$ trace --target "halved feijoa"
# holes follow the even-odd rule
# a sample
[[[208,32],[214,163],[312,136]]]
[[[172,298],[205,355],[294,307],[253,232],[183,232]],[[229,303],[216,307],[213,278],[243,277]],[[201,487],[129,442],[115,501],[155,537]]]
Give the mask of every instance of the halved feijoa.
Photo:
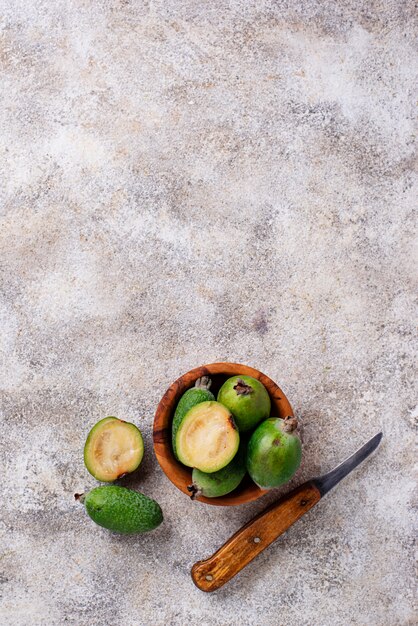
[[[204,376],[196,380],[194,388],[189,389],[183,394],[178,403],[175,412],[172,423],[172,445],[174,454],[178,459],[176,447],[176,435],[179,427],[184,417],[192,407],[204,401],[215,401],[215,396],[210,392],[211,380],[208,376]]]
[[[215,401],[205,401],[191,408],[183,418],[176,435],[176,449],[179,460],[186,466],[195,468],[207,473],[215,472],[224,467],[234,458],[239,446],[239,434],[231,412],[223,405]]]
[[[134,424],[123,421],[115,417],[106,417],[98,422],[91,430],[87,438],[84,449],[84,461],[87,469],[98,481],[111,482],[137,469],[142,460],[144,452],[143,438],[140,431]]]

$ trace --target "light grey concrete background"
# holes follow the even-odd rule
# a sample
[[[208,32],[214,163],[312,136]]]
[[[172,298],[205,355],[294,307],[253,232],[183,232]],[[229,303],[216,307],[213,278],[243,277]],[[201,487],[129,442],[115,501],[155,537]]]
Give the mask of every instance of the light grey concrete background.
[[[414,260],[414,80],[416,68],[414,3],[401,0],[257,1],[1,0],[1,153],[2,175],[0,340],[1,344],[1,623],[6,625],[201,626],[340,626],[403,626],[416,623],[413,611],[413,421],[418,415],[414,366],[416,251]],[[219,593],[207,596],[193,586],[189,573],[192,563],[211,554],[233,532],[279,493],[269,494],[265,501],[229,510],[192,503],[173,487],[156,464],[151,443],[153,412],[168,384],[193,366],[219,360],[241,361],[261,369],[281,384],[304,423],[305,461],[293,484],[331,468],[382,427],[386,436],[379,453]],[[159,500],[166,516],[163,526],[148,536],[121,538],[95,526],[73,499],[73,493],[97,485],[84,469],[81,448],[94,421],[111,414],[136,422],[145,433],[146,455],[141,476],[130,484]]]

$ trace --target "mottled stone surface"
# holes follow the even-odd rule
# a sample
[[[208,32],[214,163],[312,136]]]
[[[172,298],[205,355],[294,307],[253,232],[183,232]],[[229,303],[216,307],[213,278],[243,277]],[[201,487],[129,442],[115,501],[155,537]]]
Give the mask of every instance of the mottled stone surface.
[[[9,625],[198,626],[405,626],[413,623],[413,420],[418,416],[415,379],[413,375],[417,249],[414,245],[414,98],[416,14],[412,0],[256,1],[136,0],[1,0],[1,253],[0,347],[2,496],[1,503],[1,623]],[[194,366],[220,360],[243,362],[261,369],[281,384],[304,424],[305,461],[293,484],[331,468],[381,428],[386,435],[379,452],[221,591],[207,596],[193,586],[189,573],[192,563],[211,554],[234,531],[280,492],[269,494],[264,501],[229,510],[191,502],[166,479],[153,456],[151,438],[154,408],[170,382]],[[95,421],[111,413],[137,423],[144,432],[146,455],[141,475],[129,483],[160,501],[166,522],[151,535],[116,537],[93,525],[72,495],[97,484],[83,467],[82,450],[86,434]]]

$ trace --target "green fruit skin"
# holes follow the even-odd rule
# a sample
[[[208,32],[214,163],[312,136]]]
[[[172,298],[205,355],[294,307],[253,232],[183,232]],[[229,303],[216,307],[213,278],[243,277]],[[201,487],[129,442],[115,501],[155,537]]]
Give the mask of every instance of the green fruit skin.
[[[138,492],[117,485],[109,485],[95,488],[86,494],[84,498],[84,503],[88,514],[95,523],[109,530],[123,534],[131,534],[151,531],[161,524],[163,520],[162,510],[157,502]]]
[[[261,421],[269,417],[271,408],[271,401],[268,392],[262,383],[253,377],[245,376],[234,376],[226,381],[222,386],[218,394],[217,400],[229,409],[234,416],[237,425],[240,431],[243,432],[251,430]],[[248,395],[238,395],[234,387],[240,379],[254,390]]]
[[[260,488],[267,489],[277,487],[290,480],[300,466],[302,455],[302,447],[298,435],[293,432],[285,432],[283,428],[284,420],[277,418],[270,418],[259,425],[252,435],[248,444],[247,455],[247,469],[252,479]]]
[[[237,453],[231,462],[222,469],[212,473],[206,473],[194,468],[192,474],[193,485],[189,490],[194,492],[209,498],[222,496],[227,494],[234,490],[240,484],[246,473],[246,465],[245,461],[246,453],[246,446],[241,443]]]
[[[189,410],[196,405],[206,401],[215,401],[215,395],[207,389],[193,387],[185,392],[178,402],[172,422],[172,446],[174,454],[177,460],[179,460],[176,444],[176,435],[183,419]]]
[[[95,424],[88,434],[84,448],[84,463],[86,468],[91,475],[98,480],[104,482],[113,482],[113,480],[105,480],[96,470],[94,466],[94,459],[89,458],[89,450],[90,442],[97,428],[103,426],[104,424],[115,420],[122,421],[112,415],[108,417],[104,418]],[[125,425],[133,430],[141,442],[142,446],[142,453],[139,454],[136,465],[132,466],[129,473],[135,471],[139,466],[143,458],[144,450],[144,445],[141,431],[132,423],[125,422]]]

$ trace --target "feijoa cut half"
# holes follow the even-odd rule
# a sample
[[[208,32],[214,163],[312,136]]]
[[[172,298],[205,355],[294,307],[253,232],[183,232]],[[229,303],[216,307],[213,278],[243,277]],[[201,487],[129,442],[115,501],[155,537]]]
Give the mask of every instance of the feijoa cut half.
[[[97,480],[105,482],[112,482],[125,475],[132,472],[138,468],[142,460],[144,452],[144,445],[141,432],[135,425],[111,416],[100,420],[91,430],[87,438],[84,449],[84,461],[87,469]]]
[[[205,401],[215,400],[215,396],[210,392],[211,380],[208,376],[204,376],[196,380],[193,388],[187,390],[180,399],[177,405],[173,419],[172,426],[172,445],[174,454],[178,459],[176,447],[176,437],[178,429],[184,417],[193,406]]]
[[[227,465],[233,458],[238,450],[240,438],[233,416],[227,408],[218,402],[214,401],[205,401],[194,406],[185,415],[178,429],[176,436],[176,448],[178,459],[186,466],[195,468],[207,473],[218,471]]]

